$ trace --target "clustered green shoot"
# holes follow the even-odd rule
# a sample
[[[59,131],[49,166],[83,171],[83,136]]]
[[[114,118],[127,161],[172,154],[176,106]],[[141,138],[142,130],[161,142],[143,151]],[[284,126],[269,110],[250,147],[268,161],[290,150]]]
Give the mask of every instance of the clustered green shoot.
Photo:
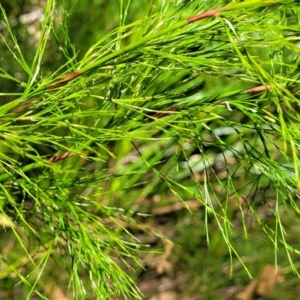
[[[98,299],[106,299],[122,295],[130,300],[143,298],[125,269],[136,269],[139,263],[139,255],[147,249],[130,230],[130,226],[138,226],[139,203],[156,194],[160,194],[162,198],[173,196],[184,203],[192,197],[200,202],[204,213],[208,246],[212,233],[209,226],[212,221],[216,223],[228,248],[230,259],[236,258],[247,268],[231,241],[231,234],[234,229],[231,213],[233,207],[241,211],[246,240],[248,226],[246,212],[250,213],[273,244],[275,256],[280,249],[285,249],[292,265],[291,253],[300,254],[287,240],[281,218],[285,208],[299,214],[299,158],[298,69],[300,49],[298,45],[300,6],[294,1],[167,1],[153,1],[141,19],[129,24],[126,18],[133,2],[120,0],[119,26],[91,45],[85,54],[80,54],[68,37],[67,23],[55,24],[59,4],[54,0],[48,0],[44,9],[44,17],[41,22],[41,34],[31,62],[26,60],[4,9],[0,6],[4,27],[1,31],[2,41],[12,60],[20,69],[24,79],[17,79],[11,70],[0,69],[1,80],[13,82],[21,92],[10,90],[0,92],[0,209],[3,227],[11,229],[20,255],[1,254],[0,278],[5,278],[14,273],[29,299],[34,293],[46,300],[45,290],[39,282],[50,272],[49,265],[56,264],[70,276],[66,279],[74,299],[94,296]],[[59,69],[48,71],[43,65],[49,41],[54,38],[59,39],[58,30],[63,30],[66,42],[59,47],[66,60]],[[256,208],[272,200],[276,203],[269,208],[275,219],[274,227],[266,224]],[[124,200],[131,209],[123,210]]]

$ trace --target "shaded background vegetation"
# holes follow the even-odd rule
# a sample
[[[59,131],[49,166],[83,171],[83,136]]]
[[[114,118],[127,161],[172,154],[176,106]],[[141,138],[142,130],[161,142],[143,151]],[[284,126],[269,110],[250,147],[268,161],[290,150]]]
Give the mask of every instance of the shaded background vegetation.
[[[206,120],[209,127],[201,127],[201,144],[186,141],[191,137],[178,126],[176,121],[161,125],[161,132],[157,132],[152,136],[154,143],[138,140],[133,147],[132,140],[119,138],[110,141],[106,147],[113,155],[104,150],[96,149],[102,156],[100,161],[87,164],[76,158],[70,158],[60,164],[80,170],[80,176],[84,176],[89,170],[104,169],[114,176],[101,177],[94,183],[103,186],[103,194],[94,195],[96,202],[120,209],[122,228],[133,234],[142,244],[149,245],[140,252],[140,266],[129,260],[132,270],[128,269],[122,262],[118,262],[138,284],[144,299],[225,299],[231,299],[250,282],[249,275],[237,259],[232,259],[216,218],[210,215],[200,201],[184,190],[179,191],[171,187],[171,183],[145,169],[140,153],[145,161],[185,187],[197,190],[197,182],[201,187],[209,180],[209,192],[226,203],[226,214],[232,225],[232,229],[229,233],[231,242],[252,275],[256,277],[264,266],[278,264],[285,276],[285,281],[275,286],[263,299],[294,299],[298,296],[299,280],[293,272],[286,251],[280,246],[275,263],[274,245],[266,236],[246,202],[251,200],[251,206],[264,223],[273,228],[277,220],[273,217],[278,197],[277,192],[263,173],[258,180],[248,166],[242,166],[238,155],[225,155],[221,145],[213,143],[214,138],[219,138],[236,149],[242,147],[239,133],[232,131],[231,123],[245,124],[244,133],[254,150],[264,146],[258,140],[259,133],[246,131],[256,122],[243,110],[233,111],[225,105],[214,108],[210,102],[201,113],[197,111],[193,117]],[[57,70],[63,65],[72,66],[82,59],[89,48],[106,34],[120,25],[120,11],[118,1],[94,1],[58,2],[53,32],[47,45],[40,74],[41,78]],[[191,70],[180,69],[177,80],[181,85],[170,85],[171,93],[194,97],[191,101],[199,98],[217,100],[219,96],[237,90],[243,90],[260,84],[243,80],[245,70],[236,70],[237,74],[215,74],[204,71],[190,80]],[[39,24],[45,1],[5,1],[1,3],[8,17],[26,61],[32,61],[40,34]],[[62,300],[69,295],[67,291],[69,276],[56,266],[66,264],[58,253],[53,253],[51,259],[37,287],[53,300],[56,292]],[[0,263],[0,298],[5,299],[24,299],[24,289],[18,286],[19,279],[14,272],[3,271]],[[297,214],[280,202],[278,210],[283,211],[281,222],[287,232],[286,238],[289,244],[298,250],[300,226]],[[14,238],[13,229],[3,221],[4,226],[1,230],[1,254],[3,258],[9,253],[9,262],[24,258],[18,242]],[[1,68],[21,81],[26,81],[26,74],[2,42],[0,46]],[[157,12],[161,9],[155,1],[133,1],[129,9],[126,24],[136,21],[151,11]],[[295,55],[291,49],[278,49],[283,63],[273,68],[274,73],[288,74],[283,65],[295,62]],[[267,62],[270,55],[278,55],[275,51],[270,54],[264,47],[255,49],[248,48],[249,52],[255,55],[262,68],[272,73]],[[254,100],[260,99],[246,95],[235,95],[227,98],[238,106],[246,103],[255,110]],[[1,92],[22,92],[24,87],[1,77]],[[50,158],[59,150],[48,144],[35,146],[41,157]],[[235,54],[228,48],[218,51],[217,47],[212,54],[223,56],[225,61],[234,60]],[[233,177],[234,189],[221,187],[220,180],[230,173]],[[274,145],[270,145],[270,155],[280,162],[285,160],[284,155]],[[211,46],[224,43],[212,28],[207,39],[211,41]],[[288,25],[294,26],[291,34],[300,32],[296,17],[291,13]],[[89,194],[89,189],[74,185],[71,194]],[[117,99],[123,86],[121,79],[112,86]],[[1,106],[15,99],[12,95],[3,95],[0,99]],[[121,41],[120,48],[134,41],[135,36],[131,35]],[[200,42],[184,50],[193,53],[202,48]],[[30,214],[32,202],[24,205],[28,220],[36,216]],[[36,240],[27,237],[28,252],[36,246]],[[269,117],[275,111],[270,100],[264,99],[269,110]],[[174,126],[172,142],[168,139],[167,126]],[[2,197],[2,206],[13,215],[14,211]],[[27,175],[33,179],[41,171],[37,169]],[[27,266],[21,263],[15,267],[22,273]],[[291,257],[298,269],[298,256],[292,253]],[[38,239],[47,240],[47,232],[42,232]],[[50,177],[38,182],[49,186]],[[215,1],[214,7],[224,5],[226,1]],[[138,223],[126,222],[126,217],[135,219]],[[189,128],[193,127],[186,118],[183,123]],[[110,220],[103,219],[106,225],[114,227]],[[159,80],[154,88],[157,92],[161,88]],[[89,277],[82,269],[81,279]],[[283,142],[278,140],[278,148],[284,148]],[[86,106],[92,105],[92,101],[87,98]],[[7,33],[2,26],[1,32],[5,37]],[[134,134],[143,136],[143,130]],[[205,152],[206,160],[200,161]],[[221,114],[223,119],[213,117]],[[295,195],[295,204],[300,203]],[[86,119],[86,125],[93,121]],[[258,149],[257,156],[263,153]],[[185,1],[187,5],[194,1]]]

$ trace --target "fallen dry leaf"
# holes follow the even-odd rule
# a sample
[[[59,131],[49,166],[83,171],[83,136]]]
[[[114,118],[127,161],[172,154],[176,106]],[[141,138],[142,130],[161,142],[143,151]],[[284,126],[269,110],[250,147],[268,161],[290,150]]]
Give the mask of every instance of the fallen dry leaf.
[[[266,265],[262,271],[260,276],[252,280],[242,292],[238,293],[235,297],[236,300],[250,300],[254,299],[255,296],[264,296],[271,292],[275,287],[278,283],[280,283],[284,281],[284,277],[283,270],[279,267],[278,267],[271,265]]]

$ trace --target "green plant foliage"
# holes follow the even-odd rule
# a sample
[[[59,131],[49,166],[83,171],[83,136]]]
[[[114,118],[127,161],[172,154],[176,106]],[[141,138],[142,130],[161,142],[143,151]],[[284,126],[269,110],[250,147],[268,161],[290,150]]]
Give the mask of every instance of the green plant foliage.
[[[93,1],[94,7],[107,3],[100,15],[106,25],[93,35],[87,34],[84,45],[77,35],[87,31],[72,26],[75,19],[80,17],[85,2],[63,3],[49,0],[42,3],[43,15],[39,20],[37,36],[20,35],[8,14],[8,5],[1,4],[1,60],[0,77],[3,82],[0,97],[0,209],[4,240],[1,246],[0,278],[19,288],[23,299],[31,299],[34,295],[47,300],[46,278],[52,278],[50,284],[63,283],[73,299],[106,299],[113,298],[142,299],[130,272],[139,269],[140,258],[147,250],[145,243],[137,237],[136,232],[152,233],[161,238],[160,233],[147,224],[149,209],[146,202],[159,195],[159,207],[170,201],[181,203],[191,212],[189,199],[199,203],[199,228],[204,229],[203,238],[215,254],[221,238],[232,269],[235,258],[250,273],[235,232],[236,227],[243,228],[242,240],[248,240],[248,229],[255,223],[272,245],[276,260],[283,249],[296,273],[293,260],[300,250],[287,236],[285,213],[299,217],[299,87],[299,59],[300,7],[297,1],[183,1],[122,1],[111,4],[107,1]],[[268,211],[272,221],[259,214],[261,207]],[[87,10],[95,22],[100,17]],[[191,249],[198,244],[189,242]]]

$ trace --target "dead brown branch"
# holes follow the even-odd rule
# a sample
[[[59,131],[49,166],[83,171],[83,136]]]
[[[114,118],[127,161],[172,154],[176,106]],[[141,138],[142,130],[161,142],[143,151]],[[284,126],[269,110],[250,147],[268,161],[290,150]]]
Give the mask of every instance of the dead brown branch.
[[[269,84],[267,84],[265,85],[258,86],[248,89],[247,88],[247,93],[251,93],[250,94],[254,93],[258,93],[263,92],[269,90],[270,90],[275,87]],[[283,84],[280,84],[280,86],[284,87],[287,85]]]
[[[152,116],[154,118],[161,118],[165,116],[174,113],[172,112],[176,110],[178,106],[176,105],[174,105],[166,109],[166,111],[160,112],[157,113]]]
[[[223,8],[219,8],[202,13],[188,19],[187,18],[187,23],[189,24],[203,19],[217,16],[219,12],[223,10],[226,7],[221,7]]]
[[[65,159],[74,155],[76,154],[68,152],[67,152],[63,152],[65,153],[62,153],[58,155],[53,156],[48,159],[49,162],[53,162],[54,163],[61,160]]]
[[[85,73],[81,71],[74,71],[76,72],[72,72],[64,76],[56,83],[47,87],[46,90],[50,90],[64,85],[73,80],[79,76],[80,76]]]

